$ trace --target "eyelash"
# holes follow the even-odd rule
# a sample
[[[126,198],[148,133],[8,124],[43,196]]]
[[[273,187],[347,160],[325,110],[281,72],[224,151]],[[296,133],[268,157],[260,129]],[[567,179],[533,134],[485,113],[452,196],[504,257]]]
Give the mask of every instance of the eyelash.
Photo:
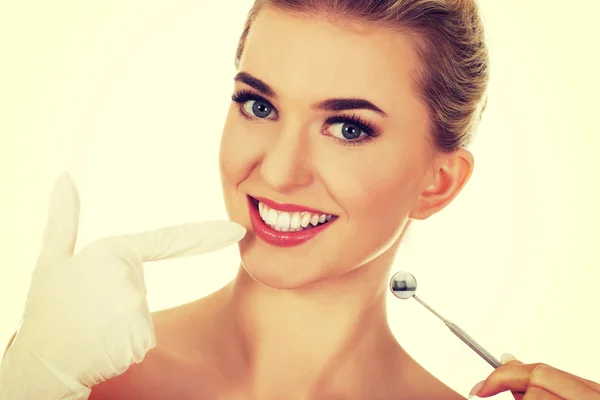
[[[379,131],[374,125],[354,114],[349,114],[347,115],[338,115],[327,118],[325,124],[329,126],[335,124],[346,123],[354,126],[361,130],[365,135],[361,139],[345,140],[333,137],[344,145],[351,146],[361,145],[371,140],[379,135]],[[275,107],[272,106],[270,102],[263,97],[248,90],[242,90],[232,95],[232,101],[238,104],[237,108],[240,115],[247,120],[252,120],[261,119],[261,118],[249,116],[243,109],[243,104],[250,100],[263,102],[276,111]]]

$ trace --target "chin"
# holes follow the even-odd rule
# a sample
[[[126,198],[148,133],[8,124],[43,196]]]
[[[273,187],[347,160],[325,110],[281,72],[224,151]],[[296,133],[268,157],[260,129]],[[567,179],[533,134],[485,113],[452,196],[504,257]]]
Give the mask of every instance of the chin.
[[[254,269],[242,261],[242,266],[247,274],[256,282],[264,286],[275,289],[284,290],[292,290],[301,288],[311,284],[312,282],[300,279],[294,279],[294,277],[288,275],[284,275],[272,270],[267,270],[264,268],[260,268]]]
[[[324,264],[323,260],[315,260],[314,257],[300,257],[289,254],[284,254],[285,250],[281,249],[274,249],[272,252],[262,248],[256,248],[257,243],[250,244],[247,248],[243,243],[240,243],[241,262],[245,272],[255,281],[265,286],[276,289],[289,290],[304,288],[321,281],[335,277],[337,275],[333,271]]]

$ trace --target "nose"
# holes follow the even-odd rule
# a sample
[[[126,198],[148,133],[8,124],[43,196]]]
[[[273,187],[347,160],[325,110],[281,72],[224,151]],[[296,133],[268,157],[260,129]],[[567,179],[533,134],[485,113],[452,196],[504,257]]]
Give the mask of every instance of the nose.
[[[274,137],[270,148],[266,149],[260,168],[260,172],[262,179],[274,189],[281,192],[289,191],[295,188],[309,185],[313,180],[313,175],[309,163],[309,147],[308,138],[297,128],[288,127],[279,131],[276,137]]]

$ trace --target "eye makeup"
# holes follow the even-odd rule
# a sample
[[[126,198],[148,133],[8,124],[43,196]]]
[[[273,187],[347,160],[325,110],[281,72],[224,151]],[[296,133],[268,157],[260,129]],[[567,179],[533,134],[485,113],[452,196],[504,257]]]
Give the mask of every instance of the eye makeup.
[[[372,140],[380,134],[380,130],[373,124],[355,114],[346,114],[341,112],[326,119],[321,133],[329,137],[343,145],[350,146],[362,145]],[[236,103],[239,114],[245,119],[252,121],[263,120],[277,121],[278,117],[278,113],[275,107],[266,99],[262,96],[247,89],[243,89],[236,92],[232,95],[232,101]],[[273,118],[269,117],[272,113],[276,114]],[[253,103],[249,108],[248,105],[251,101]],[[339,129],[335,128],[339,125]],[[339,131],[339,133],[333,131]]]
[[[256,103],[262,103],[271,109],[275,111],[275,109],[268,100],[261,96],[249,90],[240,90],[232,95],[232,101],[238,104],[238,111],[242,117],[250,120],[259,119],[265,119],[267,118],[256,115],[251,116],[245,109],[244,105],[252,100]],[[252,107],[253,110],[256,107]]]
[[[342,114],[329,117],[325,122],[326,127],[322,131],[323,134],[338,140],[344,145],[352,145],[352,146],[366,143],[379,135],[379,130],[372,124],[355,114]],[[334,136],[331,132],[336,125],[340,125],[342,137]],[[356,131],[358,131],[358,137],[353,137],[356,135]],[[345,137],[346,132],[351,137]]]

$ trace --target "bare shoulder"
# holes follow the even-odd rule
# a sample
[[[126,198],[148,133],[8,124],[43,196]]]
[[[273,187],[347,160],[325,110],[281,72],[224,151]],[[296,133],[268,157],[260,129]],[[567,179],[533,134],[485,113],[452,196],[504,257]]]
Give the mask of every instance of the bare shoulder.
[[[205,327],[210,326],[209,320],[214,312],[216,293],[202,299],[176,307],[152,313],[157,342],[156,347],[149,352],[141,363],[132,365],[125,373],[94,386],[89,400],[141,400],[175,398],[192,400],[201,393],[205,395],[217,381],[213,369],[207,367],[210,363],[199,345],[207,342],[208,336]]]
[[[394,336],[378,337],[375,348],[369,347],[357,357],[353,364],[349,374],[341,375],[339,381],[335,376],[331,389],[334,395],[326,398],[346,399],[399,400],[465,400],[465,398],[438,379],[409,354],[398,342]]]
[[[410,398],[412,400],[428,400],[432,399],[441,400],[465,400],[465,397],[455,391],[436,377],[412,358],[410,362],[411,368],[406,369],[407,372],[404,377],[407,382],[411,382],[414,393],[410,393],[406,398]]]

